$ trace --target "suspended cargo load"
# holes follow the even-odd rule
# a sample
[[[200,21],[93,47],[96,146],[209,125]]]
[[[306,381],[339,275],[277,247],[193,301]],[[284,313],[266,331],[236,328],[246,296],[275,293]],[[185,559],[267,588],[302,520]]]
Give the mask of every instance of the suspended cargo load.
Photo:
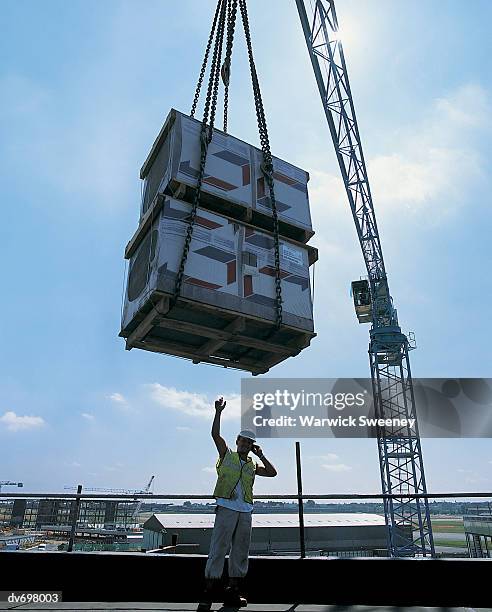
[[[220,130],[215,129],[208,150],[200,201],[202,207],[224,214],[266,230],[273,231],[272,209],[268,189],[261,169],[262,151]],[[200,157],[200,138],[201,122],[173,109],[169,114],[140,172],[140,177],[144,182],[141,217],[146,213],[158,194],[164,194],[192,202],[198,176]],[[274,182],[280,234],[305,243],[314,235],[312,228],[307,187],[309,176],[307,172],[273,156]]]
[[[282,326],[276,330],[274,238],[269,233],[203,208],[198,208],[179,298],[173,306],[173,298],[191,207],[190,203],[160,195],[146,214],[139,228],[127,247],[125,255],[130,261],[120,336],[127,338],[127,349],[137,348],[189,358],[196,362],[206,362],[246,370],[256,374],[263,373],[273,366],[307,347],[314,336],[309,267],[317,258],[317,249],[300,243],[279,239],[282,306]]]

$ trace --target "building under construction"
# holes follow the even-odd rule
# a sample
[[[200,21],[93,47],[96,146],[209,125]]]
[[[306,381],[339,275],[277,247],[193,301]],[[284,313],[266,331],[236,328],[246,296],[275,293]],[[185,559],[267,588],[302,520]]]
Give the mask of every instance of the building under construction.
[[[0,526],[26,529],[47,530],[53,527],[56,531],[65,528],[69,531],[73,521],[75,510],[75,501],[67,499],[0,499]],[[134,514],[139,502],[106,500],[83,500],[80,504],[77,521],[77,528],[102,529],[110,530],[135,528],[139,525],[135,523]]]

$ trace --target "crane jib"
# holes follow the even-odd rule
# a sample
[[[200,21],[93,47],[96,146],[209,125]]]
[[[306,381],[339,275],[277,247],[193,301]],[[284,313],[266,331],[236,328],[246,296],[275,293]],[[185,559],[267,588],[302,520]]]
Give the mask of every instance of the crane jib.
[[[352,283],[352,292],[356,313],[360,323],[372,323],[370,335],[369,353],[373,393],[377,417],[400,416],[416,418],[415,401],[409,359],[410,346],[407,337],[401,331],[389,289],[374,209],[342,44],[340,40],[337,16],[333,0],[314,0],[309,17],[303,0],[295,0],[305,39],[359,240],[368,277]],[[388,549],[391,556],[435,556],[434,544],[429,509],[420,438],[381,438],[377,440],[383,493],[415,493],[415,498],[385,500],[384,507],[388,528]]]

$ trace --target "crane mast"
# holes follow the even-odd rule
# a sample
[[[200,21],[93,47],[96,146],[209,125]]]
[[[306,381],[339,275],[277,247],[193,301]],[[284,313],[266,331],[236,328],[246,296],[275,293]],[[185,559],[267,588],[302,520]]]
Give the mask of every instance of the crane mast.
[[[371,322],[369,353],[375,415],[387,419],[415,419],[415,426],[378,428],[377,437],[382,487],[383,494],[393,494],[395,498],[384,498],[385,517],[388,528],[388,548],[390,556],[435,556],[433,537],[428,505],[426,485],[408,351],[414,348],[400,328],[396,311],[390,294],[366,167],[348,76],[333,0],[313,0],[309,19],[304,0],[296,0],[304,35],[356,228],[367,272],[368,279],[352,283],[356,312],[360,323]]]

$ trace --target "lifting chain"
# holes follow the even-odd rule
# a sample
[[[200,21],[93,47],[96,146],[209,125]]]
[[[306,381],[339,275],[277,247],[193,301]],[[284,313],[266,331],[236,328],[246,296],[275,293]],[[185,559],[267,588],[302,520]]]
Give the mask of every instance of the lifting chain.
[[[264,109],[253,55],[250,30],[246,5],[246,0],[218,0],[212,26],[198,80],[190,116],[194,117],[214,37],[215,41],[208,85],[200,134],[200,163],[191,211],[188,220],[182,256],[178,270],[174,292],[171,304],[175,305],[180,293],[184,277],[184,270],[191,244],[193,229],[199,203],[205,171],[208,147],[212,139],[217,103],[219,82],[221,77],[225,87],[224,104],[224,132],[227,132],[228,106],[228,94],[233,43],[238,2],[240,10],[246,41],[262,155],[261,170],[269,190],[273,221],[275,272],[275,290],[276,330],[282,325],[282,305],[278,216],[274,188],[273,164]],[[221,68],[223,41],[227,23],[227,37],[224,63]]]
[[[224,86],[224,110],[223,131],[227,134],[228,114],[228,108],[229,88],[231,69],[232,52],[237,11],[237,0],[228,0],[227,39],[226,51],[224,63],[221,70],[221,75]]]
[[[282,323],[282,306],[281,283],[280,258],[278,216],[274,188],[273,163],[268,134],[266,121],[258,77],[254,61],[248,16],[246,4],[246,0],[239,0],[239,4],[245,35],[250,68],[256,112],[261,146],[263,155],[263,162],[261,165],[261,170],[268,186],[272,211],[274,240],[275,274],[275,287],[276,327],[279,328]]]
[[[207,44],[204,58],[202,64],[195,93],[190,115],[193,119],[195,114],[199,98],[204,77],[208,61],[210,50],[212,44],[218,17],[220,12],[221,4],[220,0],[217,5],[213,21],[211,30]]]
[[[173,306],[179,297],[184,276],[184,271],[191,243],[195,219],[200,198],[205,169],[208,147],[212,138],[217,103],[220,69],[220,63],[222,52],[226,14],[227,0],[219,0],[216,12],[218,19],[217,31],[206,98],[203,118],[200,133],[200,162],[197,180],[197,184],[194,194],[192,206],[186,231],[182,256],[178,270],[172,302]],[[213,24],[212,33],[215,29]]]

